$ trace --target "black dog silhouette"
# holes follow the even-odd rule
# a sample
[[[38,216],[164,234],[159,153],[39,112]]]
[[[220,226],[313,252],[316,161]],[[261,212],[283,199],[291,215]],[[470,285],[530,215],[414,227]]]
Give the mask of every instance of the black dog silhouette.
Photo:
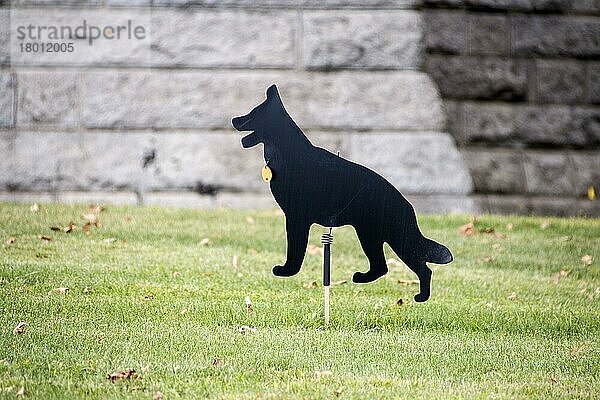
[[[231,123],[237,131],[253,131],[241,139],[242,147],[249,148],[263,142],[265,163],[273,171],[270,188],[275,199],[285,214],[287,237],[287,259],[284,265],[275,266],[272,273],[277,276],[288,277],[299,273],[306,251],[310,226],[314,223],[327,227],[351,225],[355,228],[362,248],[370,263],[370,268],[366,273],[356,272],[353,276],[353,283],[370,283],[388,272],[383,249],[384,242],[388,243],[394,251],[418,276],[420,283],[420,292],[415,297],[415,301],[422,302],[429,298],[432,272],[425,262],[444,264],[451,262],[453,258],[448,248],[423,236],[419,229],[413,207],[392,184],[372,170],[347,160],[312,144],[288,114],[283,105],[276,86],[272,84],[267,91],[267,99],[246,115],[234,118]]]

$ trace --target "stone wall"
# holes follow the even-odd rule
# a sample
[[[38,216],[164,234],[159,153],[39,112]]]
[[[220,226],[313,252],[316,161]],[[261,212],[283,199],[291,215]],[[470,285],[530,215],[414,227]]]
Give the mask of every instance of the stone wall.
[[[424,11],[427,55],[426,70],[437,83],[448,110],[449,129],[458,143],[467,163],[483,208],[496,212],[512,211],[563,214],[589,213],[599,215],[598,202],[586,201],[589,186],[600,189],[600,29],[600,3],[592,0],[507,0],[499,1],[477,0],[427,0]]]
[[[289,112],[315,143],[376,169],[427,211],[476,210],[469,173],[451,135],[445,131],[446,121],[443,104],[433,81],[424,71],[423,20],[421,14],[403,1],[384,1],[377,5],[347,0],[320,2],[256,1],[195,2],[159,1],[112,1],[86,2],[22,0],[3,7],[0,17],[11,22],[10,39],[3,35],[1,116],[0,149],[2,157],[0,184],[4,199],[44,199],[64,201],[84,201],[97,198],[110,201],[199,206],[276,207],[261,177],[262,149],[242,150],[239,141],[241,136],[230,127],[231,117],[246,113],[264,98],[266,87],[276,82]],[[75,40],[76,54],[25,54],[18,51],[18,27],[29,24],[78,26],[84,18],[90,24],[124,23],[129,19],[145,27],[149,35],[144,40],[116,42],[98,40],[90,46],[86,37]]]
[[[566,3],[521,0],[470,2],[455,1],[422,3],[411,0],[256,0],[84,0],[0,0],[0,200],[98,201],[195,206],[275,207],[267,188],[260,179],[261,149],[243,150],[229,122],[232,116],[243,114],[263,99],[266,86],[276,82],[289,112],[315,143],[378,170],[412,200],[419,211],[507,212],[577,214],[600,214],[599,206],[583,197],[589,185],[599,185],[598,61],[598,7],[592,0]],[[16,28],[23,24],[78,26],[84,18],[90,25],[125,24],[128,19],[144,27],[148,33],[143,40],[89,42],[89,37],[74,38],[75,52],[58,54],[20,53]],[[569,7],[569,15],[557,15],[557,6]]]

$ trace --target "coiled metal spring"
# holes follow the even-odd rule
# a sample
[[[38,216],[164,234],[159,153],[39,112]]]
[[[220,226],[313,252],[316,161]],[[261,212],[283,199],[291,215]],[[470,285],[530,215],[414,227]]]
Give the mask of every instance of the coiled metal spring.
[[[329,245],[333,243],[333,234],[331,233],[326,233],[321,235],[321,243],[324,245]]]

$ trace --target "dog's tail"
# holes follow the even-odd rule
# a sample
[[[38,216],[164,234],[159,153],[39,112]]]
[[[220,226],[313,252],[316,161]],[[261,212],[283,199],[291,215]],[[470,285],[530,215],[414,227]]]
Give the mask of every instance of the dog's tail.
[[[425,248],[426,256],[426,261],[437,264],[447,264],[453,261],[453,257],[451,252],[447,247],[432,240],[424,237],[423,246]]]

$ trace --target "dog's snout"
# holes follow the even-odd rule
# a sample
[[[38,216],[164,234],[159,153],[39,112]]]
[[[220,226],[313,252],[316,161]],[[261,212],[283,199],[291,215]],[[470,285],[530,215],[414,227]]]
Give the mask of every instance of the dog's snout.
[[[246,126],[249,122],[253,121],[251,120],[253,119],[247,116],[239,116],[241,117],[236,117],[232,119],[232,124],[234,128],[240,131],[242,131],[245,125]]]

